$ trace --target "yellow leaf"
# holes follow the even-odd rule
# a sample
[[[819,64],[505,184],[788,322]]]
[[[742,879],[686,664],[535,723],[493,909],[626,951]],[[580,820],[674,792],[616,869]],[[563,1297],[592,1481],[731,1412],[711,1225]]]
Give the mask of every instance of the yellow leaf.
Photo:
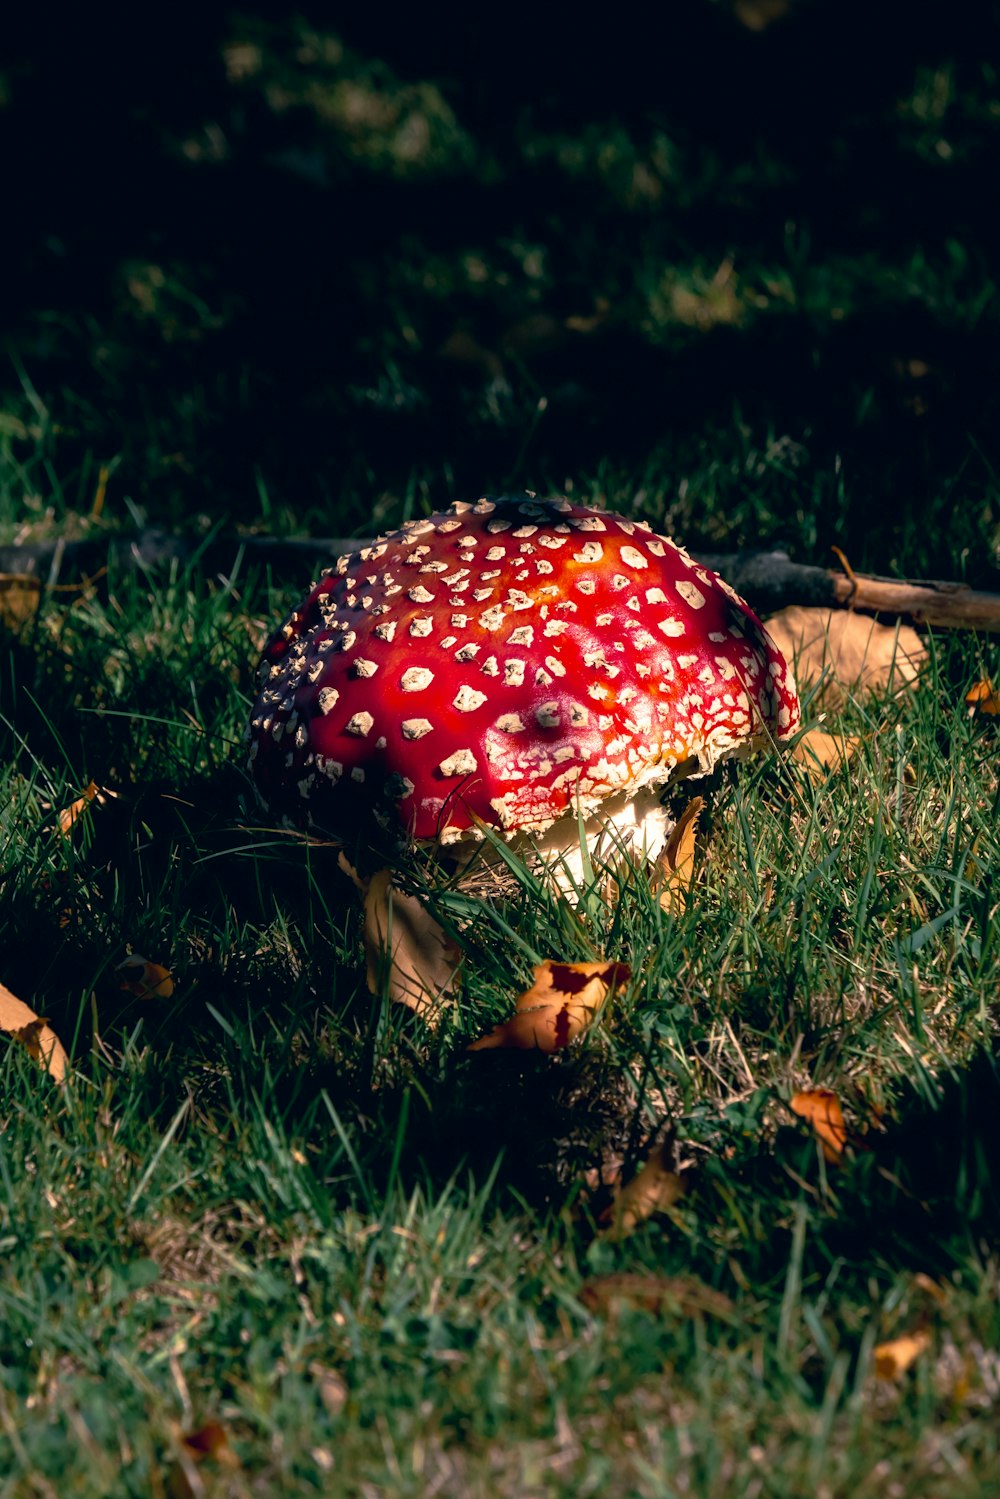
[[[675,914],[684,909],[694,878],[694,861],[698,818],[704,805],[704,798],[694,797],[688,804],[668,837],[667,842],[656,863],[652,880],[653,889],[657,892],[661,909]]]
[[[833,710],[854,697],[870,692],[913,687],[927,659],[927,650],[911,626],[883,626],[870,617],[844,610],[790,606],[767,620],[767,631],[793,667],[799,688],[819,683],[813,706]]]
[[[19,634],[32,621],[38,610],[41,594],[41,582],[37,576],[30,574],[0,575],[0,627],[14,634]]]
[[[91,780],[85,788],[80,797],[58,813],[59,830],[63,837],[68,836],[76,822],[88,805],[95,800],[99,806],[104,805],[108,797],[115,797],[117,793],[101,787]]]
[[[814,727],[801,734],[787,753],[795,761],[799,763],[813,782],[819,784],[847,763],[860,745],[860,737],[830,734]]]
[[[791,1111],[810,1123],[821,1144],[824,1159],[831,1164],[840,1161],[847,1138],[847,1131],[840,1102],[836,1094],[830,1089],[816,1089],[796,1093],[790,1102]]]
[[[173,994],[174,986],[172,976],[168,969],[137,954],[132,954],[121,963],[118,971],[125,973],[120,985],[121,989],[130,991],[139,999],[168,998]]]
[[[384,868],[367,881],[362,881],[342,857],[342,864],[363,893],[364,909],[364,942],[366,953],[368,987],[373,994],[379,993],[382,977],[388,963],[387,982],[390,996],[431,1019],[457,986],[462,952],[419,899],[392,886],[392,871]]]
[[[535,967],[533,985],[517,998],[515,1016],[469,1046],[470,1051],[503,1048],[538,1050],[549,1053],[565,1048],[589,1026],[610,992],[624,987],[631,975],[627,964],[602,962],[566,964],[548,960]]]
[[[25,1045],[29,1052],[56,1082],[62,1082],[68,1068],[68,1057],[61,1043],[44,1018],[40,1017],[26,1004],[15,996],[0,982],[0,1029]]]
[[[678,1202],[686,1190],[686,1177],[674,1169],[674,1143],[671,1135],[653,1148],[637,1174],[628,1184],[616,1191],[615,1197],[600,1219],[606,1226],[610,1237],[623,1238],[653,1215],[666,1212]]]
[[[968,707],[970,716],[977,713],[993,716],[1000,715],[1000,690],[994,687],[991,678],[983,678],[973,684],[965,696],[964,701]]]
[[[912,1365],[930,1343],[930,1334],[925,1330],[919,1330],[875,1346],[873,1353],[874,1369],[878,1378],[885,1380],[894,1380],[900,1378]]]

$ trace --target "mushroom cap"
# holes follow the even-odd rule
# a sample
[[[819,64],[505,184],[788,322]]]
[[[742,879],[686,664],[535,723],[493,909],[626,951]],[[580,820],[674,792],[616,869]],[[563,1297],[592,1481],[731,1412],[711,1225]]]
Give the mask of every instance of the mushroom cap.
[[[541,833],[564,814],[590,816],[605,800],[664,783],[681,764],[700,776],[744,747],[787,738],[798,726],[798,699],[789,667],[752,610],[726,583],[648,525],[567,501],[522,496],[480,500],[413,522],[338,560],[269,640],[261,660],[260,689],[249,728],[251,774],[267,805],[294,823],[344,831],[378,821],[414,839],[453,843],[491,825],[507,835]]]

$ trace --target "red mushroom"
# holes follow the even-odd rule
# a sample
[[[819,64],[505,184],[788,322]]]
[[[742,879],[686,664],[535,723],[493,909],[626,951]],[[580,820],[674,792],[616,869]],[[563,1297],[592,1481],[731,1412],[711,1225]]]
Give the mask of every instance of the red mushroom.
[[[481,500],[414,522],[337,561],[272,638],[261,660],[261,686],[249,730],[251,773],[266,803],[294,823],[342,831],[379,822],[415,840],[443,845],[482,838],[482,823],[510,838],[523,833],[558,850],[576,842],[579,813],[603,827],[609,818],[653,855],[669,826],[658,799],[663,785],[682,765],[699,776],[744,747],[787,738],[798,725],[798,701],[790,670],[754,613],[724,581],[643,523],[568,502],[524,497]]]

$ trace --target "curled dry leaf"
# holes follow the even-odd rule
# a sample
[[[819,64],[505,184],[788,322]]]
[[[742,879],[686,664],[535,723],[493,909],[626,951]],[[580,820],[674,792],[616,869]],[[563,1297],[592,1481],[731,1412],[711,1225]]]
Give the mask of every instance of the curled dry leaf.
[[[848,763],[860,744],[860,736],[852,736],[831,734],[814,727],[800,735],[787,753],[791,759],[798,763],[815,784],[821,784],[831,775]]]
[[[947,1292],[945,1287],[924,1272],[915,1272],[913,1279],[914,1288],[930,1298],[935,1303],[939,1306],[945,1305],[947,1301]]]
[[[927,650],[912,627],[903,625],[884,626],[870,617],[848,611],[790,606],[767,620],[767,631],[793,668],[799,687],[820,684],[813,706],[836,709],[855,696],[866,692],[913,687],[927,659]]]
[[[118,966],[118,971],[124,974],[119,988],[129,991],[141,999],[168,998],[173,994],[174,984],[171,973],[161,965],[150,961],[138,954],[132,954]]]
[[[694,797],[688,804],[669,836],[663,850],[656,862],[651,883],[658,896],[661,909],[675,914],[684,909],[694,878],[694,861],[698,818],[704,806],[704,798]]]
[[[0,574],[0,628],[16,635],[24,630],[34,618],[38,611],[41,595],[41,580],[33,574]]]
[[[586,1309],[598,1314],[613,1315],[621,1306],[634,1307],[654,1313],[672,1313],[682,1316],[708,1315],[724,1320],[733,1320],[735,1312],[734,1303],[725,1295],[689,1277],[669,1277],[650,1272],[617,1272],[589,1277],[580,1288],[579,1297]]]
[[[26,1004],[14,996],[4,985],[0,983],[0,1029],[25,1045],[32,1056],[49,1074],[57,1082],[62,1082],[68,1069],[68,1057],[61,1043],[44,1018],[40,1017]]]
[[[790,1101],[790,1110],[810,1124],[820,1141],[824,1159],[832,1165],[841,1159],[848,1135],[840,1102],[836,1094],[830,1089],[816,1089],[796,1093]]]
[[[503,1048],[538,1050],[551,1053],[566,1047],[589,1026],[610,992],[617,992],[629,981],[631,970],[625,963],[564,963],[548,960],[535,967],[533,986],[518,997],[514,1016],[469,1046],[470,1051]]]
[[[930,1343],[930,1333],[924,1329],[920,1329],[875,1346],[873,1350],[873,1365],[877,1377],[884,1380],[896,1380],[906,1372]]]
[[[240,1467],[239,1460],[230,1445],[226,1429],[220,1421],[211,1420],[193,1432],[179,1434],[176,1447],[177,1455],[169,1470],[166,1488],[170,1499],[193,1499],[197,1496],[213,1492],[200,1469],[213,1466],[234,1471]]]
[[[346,1403],[349,1391],[346,1381],[341,1373],[318,1362],[314,1362],[309,1365],[309,1372],[316,1384],[322,1402],[328,1414],[333,1418],[340,1415]]]
[[[628,1184],[616,1191],[615,1198],[600,1217],[609,1237],[623,1238],[653,1215],[667,1211],[679,1201],[686,1189],[686,1175],[675,1170],[674,1140],[672,1134],[653,1147],[637,1174]]]
[[[342,865],[346,867],[362,891],[364,907],[364,942],[366,954],[368,987],[373,994],[378,994],[385,973],[391,998],[432,1019],[442,1004],[457,988],[462,952],[417,897],[404,893],[392,885],[392,870],[379,870],[369,881],[362,881],[342,857]]]
[[[984,678],[974,683],[966,694],[964,700],[968,708],[969,715],[980,714],[991,716],[1000,715],[1000,689],[995,688],[990,678]]]
[[[104,805],[108,798],[116,796],[115,792],[99,787],[92,779],[85,788],[80,797],[58,813],[59,830],[63,837],[68,836],[77,820],[90,803],[96,801],[99,806]]]

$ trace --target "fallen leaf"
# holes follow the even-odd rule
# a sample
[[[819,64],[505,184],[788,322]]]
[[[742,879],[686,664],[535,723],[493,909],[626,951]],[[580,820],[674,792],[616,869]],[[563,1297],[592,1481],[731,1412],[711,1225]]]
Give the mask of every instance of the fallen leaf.
[[[688,804],[668,837],[666,845],[657,859],[652,878],[652,888],[657,892],[660,905],[665,912],[678,913],[684,909],[694,878],[694,861],[698,818],[704,806],[704,798],[694,797]]]
[[[99,805],[104,805],[108,797],[114,797],[118,793],[99,787],[92,779],[85,788],[81,796],[57,814],[60,833],[65,837],[69,835],[74,825],[87,806],[94,801]]]
[[[884,1380],[894,1380],[899,1378],[908,1370],[923,1351],[930,1345],[930,1334],[927,1330],[919,1329],[913,1332],[875,1346],[873,1353],[874,1369],[877,1377]]]
[[[309,1364],[309,1372],[316,1383],[323,1406],[331,1417],[338,1417],[346,1404],[348,1394],[348,1386],[342,1374],[317,1362]]]
[[[192,1432],[180,1434],[177,1440],[177,1458],[171,1465],[167,1478],[167,1492],[171,1499],[192,1499],[211,1491],[199,1469],[204,1465],[214,1464],[232,1471],[239,1468],[239,1461],[229,1443],[227,1431],[221,1422],[212,1420]]]
[[[0,627],[14,634],[20,633],[33,619],[38,611],[41,595],[41,581],[37,576],[30,574],[2,574],[0,578]]]
[[[457,328],[447,339],[440,351],[443,358],[458,364],[477,369],[490,380],[502,380],[504,376],[504,367],[502,361],[495,351],[481,344],[472,333],[465,329]]]
[[[528,315],[507,328],[501,336],[499,346],[502,353],[530,361],[533,357],[554,352],[566,344],[569,336],[566,322],[544,312],[535,312]]]
[[[534,1049],[549,1053],[565,1048],[589,1026],[610,992],[619,990],[629,981],[631,971],[627,964],[602,962],[567,964],[549,960],[535,967],[533,985],[517,998],[515,1015],[469,1046],[470,1052],[497,1048]]]
[[[129,991],[141,999],[168,998],[174,993],[174,983],[170,971],[161,965],[150,961],[138,954],[132,954],[118,965],[118,972],[126,972],[120,984],[121,989]]]
[[[734,0],[732,11],[736,19],[749,31],[759,33],[787,15],[791,7],[791,0]]]
[[[570,332],[588,336],[605,328],[609,321],[611,313],[611,302],[605,297],[597,297],[594,302],[594,311],[590,314],[569,315],[564,319],[565,326]]]
[[[604,1210],[600,1220],[609,1236],[615,1238],[624,1237],[653,1215],[667,1211],[679,1201],[686,1189],[686,1176],[675,1170],[674,1143],[672,1135],[668,1136],[653,1147],[636,1176],[616,1192],[613,1202]]]
[[[945,1305],[947,1301],[947,1292],[945,1287],[924,1272],[915,1272],[913,1279],[914,1288],[928,1296],[939,1306]]]
[[[796,1093],[791,1100],[789,1106],[793,1113],[810,1123],[821,1144],[824,1159],[831,1164],[840,1161],[847,1139],[847,1131],[840,1102],[836,1094],[830,1089],[815,1089]]]
[[[456,989],[462,952],[417,897],[404,893],[392,885],[392,870],[379,870],[369,881],[362,881],[342,858],[363,894],[364,908],[363,936],[366,953],[368,987],[373,994],[378,994],[385,974],[390,996],[430,1019]]]
[[[819,683],[813,706],[832,709],[865,692],[913,687],[927,660],[928,651],[910,625],[884,626],[870,617],[849,611],[790,606],[767,620],[767,632],[792,666],[800,688]]]
[[[792,760],[801,765],[814,784],[821,784],[835,772],[847,764],[861,743],[860,736],[852,736],[831,734],[814,727],[801,734],[786,753]]]
[[[1000,690],[994,687],[991,678],[983,678],[975,683],[966,694],[964,700],[968,708],[970,716],[979,713],[991,716],[1000,715]]]
[[[730,1321],[735,1313],[734,1303],[725,1295],[689,1277],[667,1277],[651,1272],[616,1272],[589,1277],[580,1288],[579,1299],[589,1311],[605,1315],[614,1314],[620,1306],[629,1306],[656,1313],[670,1312],[685,1316],[705,1314]]]
[[[0,982],[0,1029],[25,1045],[29,1052],[56,1082],[62,1082],[68,1069],[68,1057],[61,1043],[44,1018],[39,1016],[26,1004],[15,996]]]

